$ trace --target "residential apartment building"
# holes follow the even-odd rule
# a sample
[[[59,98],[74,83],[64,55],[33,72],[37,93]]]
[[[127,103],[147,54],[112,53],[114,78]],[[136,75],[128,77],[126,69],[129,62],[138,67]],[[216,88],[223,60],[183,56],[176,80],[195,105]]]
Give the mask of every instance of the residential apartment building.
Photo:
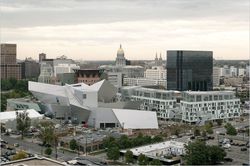
[[[180,103],[180,109],[182,113],[182,120],[186,122],[199,124],[203,124],[206,121],[220,119],[228,119],[237,118],[239,117],[241,113],[240,104],[240,99],[236,98],[234,92],[230,91],[208,91],[204,92],[186,91],[182,93],[182,97],[183,99]]]
[[[177,113],[178,109],[177,110],[176,96],[177,92],[173,91],[170,91],[155,89],[146,88],[137,86],[130,86],[128,87],[123,87],[121,91],[122,96],[122,100],[141,101],[140,109],[143,110],[156,111],[157,113],[157,117],[162,119],[166,119],[173,118],[179,113]]]

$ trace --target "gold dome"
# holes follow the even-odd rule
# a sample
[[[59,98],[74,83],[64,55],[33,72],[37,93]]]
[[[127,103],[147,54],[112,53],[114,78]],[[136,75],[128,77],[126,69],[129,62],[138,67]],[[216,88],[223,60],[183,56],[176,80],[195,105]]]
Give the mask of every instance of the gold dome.
[[[117,52],[117,55],[121,55],[124,56],[124,50],[122,49],[122,45],[120,43],[120,47]]]

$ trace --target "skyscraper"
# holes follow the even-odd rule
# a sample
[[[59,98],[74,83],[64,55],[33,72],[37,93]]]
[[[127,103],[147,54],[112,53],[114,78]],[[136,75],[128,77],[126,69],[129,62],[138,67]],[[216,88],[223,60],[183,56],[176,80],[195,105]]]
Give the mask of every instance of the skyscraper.
[[[178,50],[174,51],[167,51],[167,89],[170,90],[176,90],[183,91],[187,90],[198,91],[205,91],[212,90],[213,86],[213,52],[211,51],[189,51]]]
[[[1,79],[8,79],[10,78],[21,79],[21,66],[18,64],[16,64],[16,44],[1,44]]]
[[[44,53],[40,53],[39,56],[39,63],[45,59],[46,59],[46,54]]]

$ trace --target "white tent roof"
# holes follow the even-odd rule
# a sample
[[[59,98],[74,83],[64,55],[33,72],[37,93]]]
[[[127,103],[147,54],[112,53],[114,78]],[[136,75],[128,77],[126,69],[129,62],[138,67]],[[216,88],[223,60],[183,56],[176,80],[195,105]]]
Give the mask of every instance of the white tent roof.
[[[19,113],[26,111],[24,110],[20,110],[16,111],[10,111],[0,112],[0,122],[4,122],[3,123],[9,120],[12,120],[16,119],[16,112],[20,112]],[[29,115],[30,119],[37,118],[41,119],[42,117],[43,119],[43,115],[39,114],[36,110],[32,109],[25,110],[28,112],[28,117]]]
[[[112,109],[116,117],[124,129],[158,129],[158,123],[157,119],[156,112],[150,111],[132,110],[128,109]]]

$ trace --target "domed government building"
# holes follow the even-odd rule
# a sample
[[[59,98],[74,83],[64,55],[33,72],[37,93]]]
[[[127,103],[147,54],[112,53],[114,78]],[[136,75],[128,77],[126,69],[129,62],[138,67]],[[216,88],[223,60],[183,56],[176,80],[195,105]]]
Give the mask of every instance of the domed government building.
[[[121,66],[126,66],[126,60],[124,54],[124,50],[122,49],[122,45],[120,45],[120,47],[117,52],[116,62],[116,66],[118,66],[123,67]]]

